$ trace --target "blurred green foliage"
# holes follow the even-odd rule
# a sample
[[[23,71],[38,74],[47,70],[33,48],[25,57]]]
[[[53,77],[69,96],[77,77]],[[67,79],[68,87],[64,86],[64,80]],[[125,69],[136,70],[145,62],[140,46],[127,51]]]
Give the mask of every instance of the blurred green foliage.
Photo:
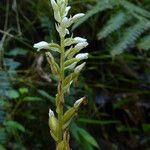
[[[71,93],[66,100],[66,107],[72,105],[75,99],[83,95],[87,96],[88,100],[87,104],[83,105],[78,117],[71,123],[71,145],[73,150],[92,150],[96,149],[109,150],[123,150],[127,149],[136,150],[148,150],[150,146],[150,104],[149,100],[150,96],[150,61],[149,57],[150,41],[150,5],[149,0],[75,0],[77,1],[70,0],[70,4],[73,8],[72,13],[83,12],[87,14],[72,28],[75,34],[88,38],[89,46],[85,51],[90,52],[90,57],[87,62],[87,66],[80,77],[76,90],[72,86]],[[42,40],[51,41],[59,41],[58,36],[54,28],[55,26],[52,9],[48,0],[1,0],[0,3],[0,28],[0,117],[0,150],[31,150],[45,150],[54,149],[54,143],[49,134],[48,121],[48,109],[54,107],[54,100],[57,83],[54,76],[52,76],[42,52],[38,56],[32,46],[33,44]]]

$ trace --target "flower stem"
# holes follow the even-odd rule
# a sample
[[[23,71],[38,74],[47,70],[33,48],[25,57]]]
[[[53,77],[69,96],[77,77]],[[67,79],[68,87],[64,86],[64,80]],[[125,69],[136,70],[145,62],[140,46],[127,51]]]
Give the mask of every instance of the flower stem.
[[[60,76],[58,88],[59,92],[58,90],[59,96],[58,111],[58,143],[62,141],[63,135],[62,123],[63,111],[64,101],[63,86],[62,84],[64,79],[64,60],[65,62],[64,57],[64,37],[61,37],[61,49],[60,64]]]

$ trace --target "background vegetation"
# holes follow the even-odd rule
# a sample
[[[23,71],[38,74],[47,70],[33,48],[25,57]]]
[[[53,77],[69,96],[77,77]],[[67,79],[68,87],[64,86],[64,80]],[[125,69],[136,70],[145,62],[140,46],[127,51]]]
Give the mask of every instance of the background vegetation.
[[[96,149],[109,150],[149,150],[150,144],[150,90],[150,61],[149,57],[150,41],[150,4],[149,0],[75,0],[77,1],[70,0],[70,4],[74,10],[70,13],[85,12],[86,16],[73,26],[74,34],[88,39],[89,43],[89,47],[83,51],[90,52],[90,57],[87,62],[87,66],[80,76],[76,90],[72,87],[70,96],[66,98],[67,106],[72,105],[75,99],[86,94],[88,100],[87,104],[83,105],[79,114],[70,126],[71,130],[71,143],[73,150],[92,150]],[[52,9],[48,0],[1,0],[0,3],[0,41],[0,135],[0,150],[54,150],[54,143],[49,134],[48,121],[48,109],[54,107],[54,100],[57,82],[51,74],[43,53],[37,54],[35,49],[32,48],[33,44],[42,40],[51,41],[59,41],[58,36],[55,30]]]

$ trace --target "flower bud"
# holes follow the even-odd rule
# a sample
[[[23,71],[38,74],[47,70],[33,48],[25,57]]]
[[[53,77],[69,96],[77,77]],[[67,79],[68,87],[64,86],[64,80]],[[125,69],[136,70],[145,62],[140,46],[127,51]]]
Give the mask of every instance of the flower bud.
[[[77,44],[76,44],[74,48],[78,50],[80,50],[88,46],[88,43],[86,42],[81,42]]]
[[[67,69],[74,69],[75,65],[76,67],[77,62],[75,62],[70,65],[64,68]]]
[[[75,42],[80,43],[86,42],[87,40],[83,38],[79,37],[76,37],[74,38]]]
[[[85,97],[84,97],[82,98],[81,98],[74,103],[74,108],[78,108],[85,99]]]
[[[81,60],[89,58],[88,57],[88,53],[81,53],[77,54],[75,58],[80,59]]]
[[[79,14],[74,15],[72,19],[73,20],[75,21],[80,18],[84,16],[86,14],[82,13],[77,13]]]
[[[86,63],[85,62],[75,68],[74,72],[80,72],[82,70]]]
[[[57,132],[58,122],[54,115],[54,113],[50,108],[49,110],[49,123],[48,121],[49,125],[49,126],[53,134],[56,135]]]
[[[35,46],[32,47],[37,48],[37,51],[40,51],[42,49],[49,49],[49,44],[47,42],[43,41],[40,42],[33,45]]]
[[[73,64],[74,63],[79,61],[79,59],[77,58],[73,58],[69,60],[67,60],[64,64],[64,66],[67,67]]]
[[[66,128],[69,124],[74,116],[76,115],[77,111],[77,109],[73,107],[71,108],[64,113],[66,114],[64,114],[62,119],[63,127],[64,128]]]
[[[54,113],[50,108],[49,111],[49,117],[54,117]]]

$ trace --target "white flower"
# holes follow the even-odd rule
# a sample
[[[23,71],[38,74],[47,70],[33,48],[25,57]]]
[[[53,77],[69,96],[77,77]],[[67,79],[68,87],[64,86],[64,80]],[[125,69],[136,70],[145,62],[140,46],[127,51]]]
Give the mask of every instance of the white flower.
[[[80,72],[86,64],[85,62],[75,68],[74,72]]]
[[[49,117],[53,117],[54,116],[54,112],[50,109],[49,110]]]
[[[87,40],[83,38],[79,37],[76,37],[74,38],[75,42],[80,43],[86,42]]]
[[[40,51],[42,49],[49,49],[49,44],[47,42],[43,41],[40,42],[33,45],[35,46],[32,47],[37,48],[37,51]]]
[[[72,19],[75,20],[76,20],[84,16],[86,14],[82,13],[77,13],[79,14],[74,15]]]
[[[78,108],[85,99],[85,97],[83,97],[81,98],[74,103],[74,107],[77,108]]]
[[[80,50],[88,46],[88,43],[86,42],[81,42],[77,44],[76,44],[74,48]]]
[[[81,60],[89,58],[88,57],[88,53],[80,53],[76,55],[76,58]]]

